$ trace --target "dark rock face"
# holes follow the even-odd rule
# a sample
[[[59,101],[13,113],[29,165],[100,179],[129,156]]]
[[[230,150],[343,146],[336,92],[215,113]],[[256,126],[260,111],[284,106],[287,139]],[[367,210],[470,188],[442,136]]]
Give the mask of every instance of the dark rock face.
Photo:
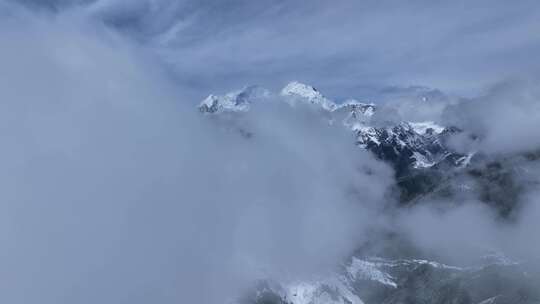
[[[397,177],[402,176],[411,168],[416,167],[425,167],[433,165],[433,163],[442,159],[444,155],[448,153],[441,140],[441,136],[434,135],[433,133],[419,134],[407,123],[402,123],[396,126],[387,128],[374,128],[375,136],[367,136],[363,133],[359,131],[358,136],[362,139],[358,141],[365,145],[367,149],[371,151],[381,159],[390,162],[396,170]],[[418,161],[415,157],[415,152],[424,157],[428,163],[424,164],[420,164],[414,163]]]
[[[388,163],[394,168],[397,184],[400,191],[400,200],[401,204],[407,204],[429,193],[435,192],[442,184],[448,175],[446,173],[466,167],[470,157],[453,151],[447,147],[446,142],[449,137],[461,131],[456,128],[446,128],[441,132],[436,133],[431,129],[427,129],[425,133],[421,134],[414,130],[410,124],[402,123],[396,126],[387,128],[373,128],[369,133],[358,131],[359,144],[375,154],[378,158]]]
[[[399,202],[403,205],[413,204],[425,197],[449,199],[465,193],[474,194],[476,199],[483,202],[497,211],[502,218],[509,218],[519,210],[520,193],[523,193],[524,186],[531,181],[522,178],[525,168],[534,162],[538,162],[540,153],[537,151],[501,157],[488,157],[480,153],[466,155],[452,150],[447,143],[449,138],[455,134],[463,132],[457,128],[450,127],[439,133],[427,132],[423,134],[416,133],[406,122],[389,128],[374,128],[369,133],[364,131],[358,133],[359,143],[372,152],[380,159],[388,163],[394,168],[396,180],[399,191]]]

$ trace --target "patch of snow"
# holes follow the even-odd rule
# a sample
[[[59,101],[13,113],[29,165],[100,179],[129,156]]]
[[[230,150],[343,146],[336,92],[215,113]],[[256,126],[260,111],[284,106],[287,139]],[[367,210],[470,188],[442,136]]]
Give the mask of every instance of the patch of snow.
[[[371,142],[377,145],[381,144],[377,136],[377,133],[375,128],[359,123],[352,125],[352,130],[358,133],[358,142],[360,146],[365,148],[366,147],[368,142]]]
[[[409,122],[409,124],[415,132],[421,135],[426,135],[430,134],[437,135],[442,133],[445,129],[445,127],[443,127],[431,121],[426,121],[424,122]]]
[[[313,87],[299,82],[293,81],[288,84],[282,89],[280,95],[290,98],[289,102],[294,105],[298,101],[306,101],[312,104],[319,105],[324,109],[328,111],[332,111],[336,109],[337,105],[332,101],[328,99],[324,96],[317,90]]]
[[[371,257],[373,258],[368,259],[380,267],[384,266],[389,267],[411,266],[418,265],[428,265],[435,268],[462,271],[468,270],[468,268],[453,266],[433,261],[426,260],[422,259],[410,259],[388,260],[376,257]]]
[[[464,184],[459,184],[457,185],[458,189],[465,191],[469,191],[473,189],[470,185]]]
[[[425,156],[418,152],[414,151],[413,154],[414,155],[410,157],[416,160],[415,161],[413,165],[414,168],[429,168],[436,164],[434,163],[436,162],[430,162]]]
[[[210,95],[200,103],[199,108],[202,112],[208,113],[231,112],[247,112],[250,108],[250,103],[268,99],[272,95],[269,91],[263,88],[256,86],[249,86],[240,90],[228,93],[222,96],[210,94]]]
[[[457,160],[456,161],[456,165],[458,165],[462,168],[464,168],[468,166],[469,165],[472,158],[475,154],[475,152],[474,152],[467,154],[468,155],[462,157]]]
[[[352,292],[350,287],[343,282],[343,278],[336,277],[319,281],[311,282],[299,282],[288,285],[284,296],[283,296],[288,303],[297,304],[363,304],[363,302],[357,295]]]
[[[482,301],[477,304],[491,304],[495,303],[496,299],[501,295],[497,295],[497,296],[492,297]]]
[[[293,301],[294,304],[307,304],[311,303],[315,295],[315,291],[316,291],[318,286],[314,284],[310,284],[306,282],[298,282],[300,283],[293,284],[287,287],[286,300]]]
[[[461,271],[466,270],[466,268],[455,266],[453,266],[437,262],[425,260],[417,259],[414,259],[409,261],[413,261],[411,262],[422,265],[427,264],[434,268],[445,269]]]
[[[361,102],[355,99],[349,99],[337,106],[336,110],[339,109],[347,109],[354,113],[358,110],[363,115],[367,117],[371,117],[375,112],[376,107],[374,103],[367,103]]]
[[[394,288],[397,288],[397,284],[394,282],[394,278],[390,275],[384,272],[379,269],[380,264],[369,261],[353,258],[350,265],[346,267],[347,273],[354,279],[359,279],[376,281]]]
[[[482,259],[487,262],[485,263],[488,265],[497,265],[508,266],[519,265],[520,263],[511,259],[503,253],[498,251],[494,251],[482,256]]]
[[[364,111],[364,115],[368,116],[369,117],[373,116],[375,112],[374,107],[369,107]]]

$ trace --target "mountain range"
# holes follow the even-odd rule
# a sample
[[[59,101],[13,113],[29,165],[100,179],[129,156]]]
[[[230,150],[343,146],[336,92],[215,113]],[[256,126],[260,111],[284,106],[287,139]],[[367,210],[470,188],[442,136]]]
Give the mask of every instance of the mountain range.
[[[310,104],[326,114],[330,123],[340,122],[355,135],[357,144],[361,147],[370,150],[380,158],[391,162],[399,171],[408,168],[430,168],[442,162],[449,162],[456,166],[465,166],[472,155],[460,155],[450,150],[444,143],[448,135],[460,131],[456,128],[442,126],[432,121],[399,122],[393,125],[383,125],[372,123],[372,118],[377,111],[377,106],[372,103],[366,103],[353,99],[347,100],[339,104],[326,97],[315,88],[309,85],[296,82],[292,82],[286,85],[277,95],[259,86],[251,86],[223,95],[210,95],[199,104],[199,111],[208,114],[217,114],[227,112],[248,112],[252,104],[277,99],[283,100],[293,106],[300,103]]]

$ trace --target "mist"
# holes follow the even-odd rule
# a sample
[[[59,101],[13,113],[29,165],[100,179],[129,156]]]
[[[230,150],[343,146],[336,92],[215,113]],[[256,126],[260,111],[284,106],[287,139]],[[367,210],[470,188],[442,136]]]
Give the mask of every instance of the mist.
[[[10,303],[220,303],[234,300],[260,278],[284,283],[319,278],[332,273],[363,245],[386,241],[378,233],[390,231],[408,240],[426,256],[436,257],[450,264],[466,265],[491,252],[501,252],[514,261],[537,261],[540,249],[536,234],[540,212],[540,166],[525,155],[540,149],[540,109],[536,68],[538,13],[535,2],[527,1],[508,10],[500,1],[490,13],[480,4],[427,5],[422,0],[410,6],[348,1],[332,4],[317,0],[305,5],[298,2],[199,1],[0,1],[0,138],[4,139],[0,155],[0,281],[0,301]],[[292,107],[276,94],[267,102],[254,103],[249,113],[206,115],[198,112],[195,103],[210,93],[221,93],[249,84],[263,83],[273,90],[294,79],[313,83],[338,101],[352,97],[378,102],[374,123],[385,126],[407,121],[432,121],[464,130],[450,137],[451,148],[463,153],[479,153],[489,161],[502,157],[517,167],[513,177],[523,185],[511,220],[501,218],[480,196],[477,190],[441,199],[422,197],[416,205],[403,208],[398,201],[394,169],[370,152],[354,145],[355,136],[338,124],[331,124],[315,107],[299,104]],[[454,16],[469,11],[460,19]]]
[[[540,140],[532,130],[537,130],[540,126],[540,95],[538,89],[538,78],[533,77],[509,80],[490,87],[487,92],[469,100],[465,100],[445,109],[443,116],[447,122],[460,127],[468,131],[454,140],[455,147],[460,150],[475,150],[490,154],[508,154],[530,152],[540,148]]]
[[[470,170],[483,170],[490,167],[496,168],[508,176],[508,180],[489,183],[489,189],[500,196],[508,194],[508,198],[501,198],[511,211],[504,217],[493,208],[496,204],[482,199],[481,188],[464,173],[457,181],[473,189],[456,196],[444,199],[423,198],[418,204],[399,216],[402,226],[413,242],[425,251],[455,263],[468,263],[489,252],[503,253],[513,261],[527,261],[539,266],[536,230],[538,231],[539,202],[540,171],[537,154],[540,148],[539,138],[534,130],[539,129],[540,97],[538,93],[538,81],[536,77],[529,77],[508,80],[487,88],[485,92],[474,98],[447,99],[440,111],[432,111],[430,119],[460,128],[461,131],[450,136],[449,143],[452,148],[463,153],[470,153],[477,155],[479,164]]]
[[[351,136],[339,128],[332,128],[314,111],[299,109],[293,113],[283,101],[262,106],[240,125],[254,134],[247,139],[238,129],[203,116],[189,104],[161,70],[150,64],[152,56],[140,51],[132,43],[106,28],[68,18],[34,18],[21,25],[16,18],[2,22],[0,60],[3,71],[0,77],[1,127],[4,146],[1,152],[1,236],[3,243],[1,300],[10,303],[172,303],[185,302],[216,303],[231,299],[254,279],[268,277],[284,280],[299,279],[330,271],[364,239],[363,231],[392,183],[392,170],[367,153],[354,147]]]

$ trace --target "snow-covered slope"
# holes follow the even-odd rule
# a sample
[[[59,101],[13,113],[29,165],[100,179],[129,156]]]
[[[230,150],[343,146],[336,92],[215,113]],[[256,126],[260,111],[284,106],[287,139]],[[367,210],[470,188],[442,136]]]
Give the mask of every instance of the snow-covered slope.
[[[511,284],[501,285],[502,281],[507,280],[526,279],[527,275],[519,263],[508,263],[504,260],[487,260],[479,266],[471,267],[457,266],[424,259],[389,259],[377,257],[359,257],[353,256],[337,271],[329,276],[303,281],[297,281],[285,283],[266,282],[256,287],[258,291],[239,303],[312,304],[341,304],[386,303],[390,304],[405,303],[477,303],[496,296],[513,297],[514,288]],[[492,283],[480,287],[474,282],[485,281]],[[513,276],[505,277],[511,272]]]
[[[270,91],[258,86],[249,86],[239,90],[223,95],[210,95],[199,104],[199,110],[204,113],[236,112],[245,112],[249,110],[251,103],[255,102],[264,101],[270,98],[271,94]]]
[[[280,94],[290,103],[293,105],[299,102],[305,102],[313,104],[319,106],[323,109],[328,111],[332,111],[336,109],[337,105],[332,101],[321,94],[318,90],[311,86],[296,81],[288,83],[282,90]]]
[[[444,138],[450,131],[445,128],[430,122],[402,122],[394,126],[384,127],[372,127],[365,125],[355,125],[353,128],[357,135],[357,142],[360,146],[368,149],[375,153],[379,158],[396,163],[398,162],[405,167],[412,166],[412,168],[430,168],[446,158],[451,153],[446,147],[444,143]]]

